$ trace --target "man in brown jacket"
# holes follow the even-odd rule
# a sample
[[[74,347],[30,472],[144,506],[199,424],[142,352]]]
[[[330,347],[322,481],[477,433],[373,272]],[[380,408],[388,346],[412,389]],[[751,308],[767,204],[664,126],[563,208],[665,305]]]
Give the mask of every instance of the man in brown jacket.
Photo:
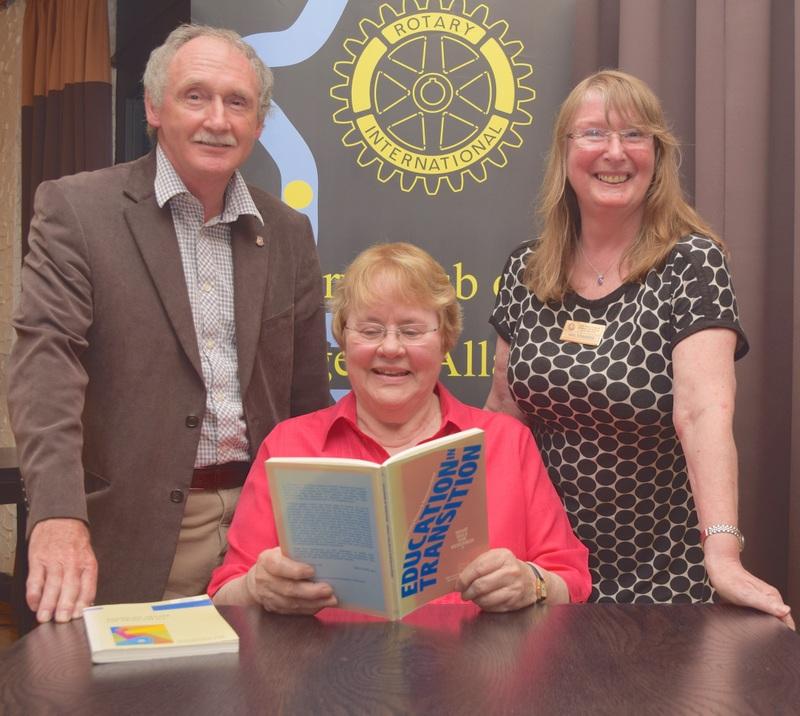
[[[326,406],[329,401],[321,276],[309,221],[265,192],[246,186],[238,171],[260,134],[271,94],[272,74],[236,33],[199,26],[181,26],[150,57],[144,79],[148,125],[157,134],[158,148],[142,160],[41,184],[37,194],[15,325],[17,336],[10,368],[9,406],[30,508],[28,603],[40,621],[75,619],[90,602],[140,601],[204,592],[210,573],[224,554],[226,529],[251,459],[264,437],[279,420]]]

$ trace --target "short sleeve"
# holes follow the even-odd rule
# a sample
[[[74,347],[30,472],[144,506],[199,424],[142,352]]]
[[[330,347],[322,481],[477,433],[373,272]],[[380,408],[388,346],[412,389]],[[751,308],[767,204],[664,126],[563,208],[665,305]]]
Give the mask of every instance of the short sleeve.
[[[523,280],[527,259],[532,250],[533,242],[528,241],[522,244],[513,251],[507,261],[500,279],[495,305],[489,319],[490,323],[506,342],[511,343],[516,332],[517,324],[521,314],[524,302],[530,297],[530,291],[525,285]]]
[[[671,317],[672,339],[671,343],[673,348],[682,340],[698,331],[710,328],[727,328],[737,333],[737,343],[734,356],[737,361],[749,351],[749,344],[739,321],[738,308],[730,273],[723,251],[719,245],[704,237],[691,236],[678,243],[670,259],[672,272],[672,313]]]

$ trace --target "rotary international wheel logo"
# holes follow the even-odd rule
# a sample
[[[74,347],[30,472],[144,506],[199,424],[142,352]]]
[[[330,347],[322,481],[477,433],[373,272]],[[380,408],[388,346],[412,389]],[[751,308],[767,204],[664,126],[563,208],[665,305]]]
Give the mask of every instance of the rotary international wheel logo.
[[[487,179],[487,163],[501,168],[507,164],[506,150],[520,147],[523,141],[515,127],[531,124],[532,116],[522,105],[535,99],[535,91],[523,83],[532,73],[532,66],[518,60],[524,48],[521,42],[506,39],[509,27],[504,19],[490,23],[488,6],[481,4],[469,13],[465,0],[403,0],[398,9],[387,3],[378,8],[378,20],[363,18],[359,24],[361,37],[347,39],[343,46],[350,59],[335,63],[334,70],[342,81],[331,89],[331,96],[342,105],[332,114],[335,123],[347,126],[341,142],[355,149],[360,167],[377,166],[377,178],[384,183],[397,176],[403,192],[422,186],[428,195],[436,195],[443,184],[454,192],[462,191],[467,173],[478,183]]]

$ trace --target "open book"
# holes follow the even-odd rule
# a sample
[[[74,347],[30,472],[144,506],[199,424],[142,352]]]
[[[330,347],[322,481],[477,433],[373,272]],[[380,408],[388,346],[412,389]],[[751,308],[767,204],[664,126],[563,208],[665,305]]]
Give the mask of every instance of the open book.
[[[382,465],[362,460],[338,458],[269,458],[265,463],[281,548],[288,557],[314,566],[317,580],[330,583],[342,608],[398,619],[426,603],[454,590],[458,573],[476,557],[488,549],[483,431],[475,428],[427,442],[391,456]]]
[[[217,610],[207,595],[149,603],[116,604],[83,608],[83,617],[94,663],[100,663],[231,652],[238,652],[239,642],[238,636]]]

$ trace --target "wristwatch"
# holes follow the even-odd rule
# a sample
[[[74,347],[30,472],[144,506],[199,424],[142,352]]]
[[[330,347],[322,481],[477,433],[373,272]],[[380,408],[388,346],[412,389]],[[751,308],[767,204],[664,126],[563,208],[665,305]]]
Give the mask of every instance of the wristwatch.
[[[712,524],[705,528],[703,532],[701,543],[704,543],[706,538],[714,534],[724,533],[734,535],[739,543],[740,552],[743,551],[745,543],[745,539],[741,531],[735,525],[729,524]]]
[[[527,562],[533,573],[536,599],[534,603],[545,601],[547,597],[547,589],[545,580],[541,573],[535,564],[531,562]]]

